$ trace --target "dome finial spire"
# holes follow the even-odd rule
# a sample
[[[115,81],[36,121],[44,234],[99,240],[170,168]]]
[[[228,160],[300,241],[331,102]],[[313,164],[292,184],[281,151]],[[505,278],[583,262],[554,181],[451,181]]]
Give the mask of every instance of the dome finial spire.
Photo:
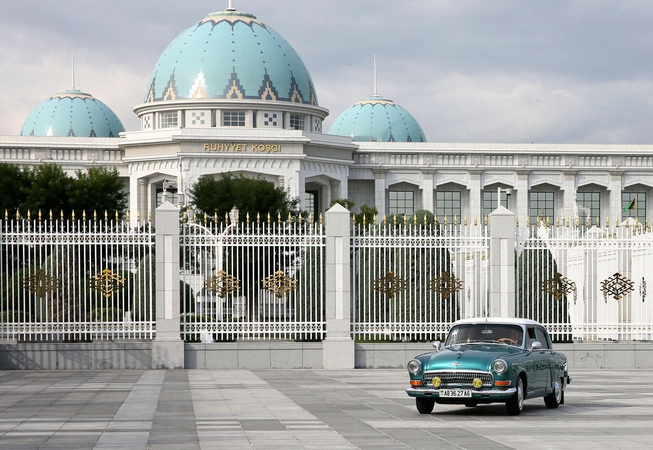
[[[227,10],[228,11],[235,11],[235,9],[233,5],[233,0],[229,0],[229,4]]]
[[[374,92],[374,96],[378,96],[377,87],[377,73],[376,60],[376,56],[374,53],[373,64],[373,79],[374,87],[373,85]]]
[[[75,90],[75,81],[74,62],[74,47],[71,47],[71,53],[72,65],[71,69],[72,85],[72,90]]]

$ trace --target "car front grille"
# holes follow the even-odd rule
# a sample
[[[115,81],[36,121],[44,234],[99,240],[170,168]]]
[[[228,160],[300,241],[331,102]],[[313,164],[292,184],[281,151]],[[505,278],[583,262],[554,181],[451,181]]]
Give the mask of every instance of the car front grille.
[[[475,378],[480,378],[483,383],[481,390],[486,389],[491,389],[493,385],[493,376],[488,372],[456,371],[441,371],[437,372],[428,372],[423,375],[422,381],[423,385],[432,387],[432,380],[436,377],[440,378],[441,382],[440,388],[449,388],[453,387],[468,388],[472,388],[472,383]]]

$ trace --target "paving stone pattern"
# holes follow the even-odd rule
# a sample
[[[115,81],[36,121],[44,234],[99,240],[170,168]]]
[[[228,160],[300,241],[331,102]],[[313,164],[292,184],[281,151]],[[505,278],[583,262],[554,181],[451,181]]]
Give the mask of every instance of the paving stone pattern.
[[[480,449],[653,449],[653,397],[652,370],[581,370],[573,372],[574,380],[566,393],[566,404],[555,410],[547,409],[541,399],[528,400],[521,416],[507,416],[503,405],[488,405],[475,408],[437,405],[431,415],[418,415],[412,400],[404,394],[407,377],[404,370],[357,370],[337,371],[315,370],[217,370],[115,371],[0,371],[0,449],[121,449],[230,449]]]

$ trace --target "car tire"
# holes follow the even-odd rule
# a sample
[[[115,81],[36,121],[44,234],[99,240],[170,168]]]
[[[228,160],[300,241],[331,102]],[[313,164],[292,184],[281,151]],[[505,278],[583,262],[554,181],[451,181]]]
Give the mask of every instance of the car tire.
[[[564,391],[562,387],[562,380],[558,379],[554,384],[554,389],[552,393],[544,397],[544,401],[547,408],[556,409],[563,401]]]
[[[517,381],[517,391],[506,403],[506,410],[509,415],[519,415],[523,408],[523,404],[525,396],[524,386],[524,382],[522,377],[520,376]]]
[[[465,402],[465,406],[471,408],[475,407],[479,404],[476,402],[468,401],[470,402]]]
[[[419,413],[422,414],[429,414],[432,412],[434,407],[435,401],[431,399],[421,398],[416,398],[416,407]]]

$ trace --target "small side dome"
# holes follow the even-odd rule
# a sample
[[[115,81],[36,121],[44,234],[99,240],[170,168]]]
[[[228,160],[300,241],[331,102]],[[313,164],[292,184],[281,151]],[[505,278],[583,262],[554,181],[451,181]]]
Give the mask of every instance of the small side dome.
[[[421,127],[414,117],[406,110],[389,99],[378,96],[374,96],[358,102],[346,110],[337,117],[329,130],[329,134],[353,137],[353,141],[360,142],[426,142],[426,138]]]
[[[106,105],[91,95],[77,90],[72,89],[54,95],[44,101],[34,108],[23,124],[20,134],[24,136],[103,137],[118,137],[119,133],[126,131],[123,124],[114,112]]]

